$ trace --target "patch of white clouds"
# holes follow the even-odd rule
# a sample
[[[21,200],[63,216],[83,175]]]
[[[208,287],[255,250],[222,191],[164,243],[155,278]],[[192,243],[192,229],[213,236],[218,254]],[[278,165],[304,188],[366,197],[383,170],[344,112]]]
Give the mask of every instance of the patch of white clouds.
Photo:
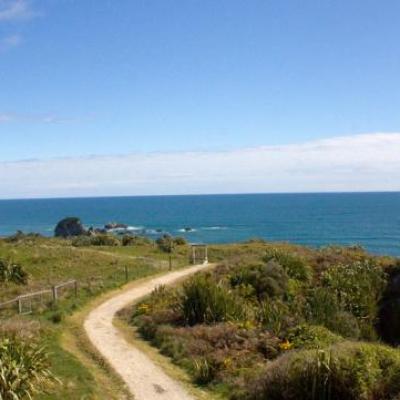
[[[31,160],[0,163],[0,198],[128,195],[161,194],[242,193],[269,192],[318,192],[341,191],[391,191],[400,190],[400,133],[373,133],[310,141],[300,144],[255,147],[222,152],[177,152],[165,153],[129,154],[117,156],[95,156],[39,160]]]
[[[25,0],[0,0],[0,21],[6,21],[27,20],[35,17],[39,14],[33,10],[31,1]]]
[[[0,0],[0,24],[6,25],[9,32],[0,38],[0,53],[3,53],[20,45],[23,41],[22,36],[18,33],[15,32],[16,27],[16,23],[19,23],[30,20],[40,15],[40,13],[35,10],[32,5],[32,1],[28,0]]]

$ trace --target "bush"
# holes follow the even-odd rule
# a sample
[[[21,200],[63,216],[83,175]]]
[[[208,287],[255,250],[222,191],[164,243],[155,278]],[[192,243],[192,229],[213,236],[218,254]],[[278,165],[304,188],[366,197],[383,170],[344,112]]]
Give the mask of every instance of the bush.
[[[162,236],[156,240],[156,243],[161,251],[168,253],[172,253],[174,249],[175,245],[173,238],[169,235],[164,235]]]
[[[327,326],[331,320],[332,316],[339,312],[339,308],[338,301],[336,294],[332,291],[327,288],[321,287],[316,287],[309,292],[307,300],[309,309],[308,318],[313,324],[318,325],[323,325]]]
[[[211,279],[204,275],[200,274],[186,282],[183,286],[183,291],[181,301],[181,307],[183,316],[186,323],[191,326],[197,324],[207,323],[207,324],[231,320],[237,320],[243,318],[244,314],[244,308],[230,291],[220,283],[216,283]]]
[[[267,300],[260,303],[257,309],[257,320],[261,323],[262,327],[272,332],[278,336],[291,325],[291,319],[288,314],[289,314],[289,310],[286,304],[280,301],[273,301]]]
[[[240,399],[253,400],[334,400],[338,399],[355,400],[365,399],[382,400],[392,399],[400,394],[400,351],[382,345],[351,342],[343,342],[323,350],[304,350],[297,352],[289,352],[269,364],[259,377],[246,383]]]
[[[134,236],[128,235],[124,235],[122,238],[122,245],[125,246],[131,246],[136,244],[136,237]]]
[[[331,319],[327,322],[326,326],[331,330],[336,333],[337,333],[346,338],[353,339],[359,339],[361,335],[360,326],[358,321],[356,317],[355,317],[350,313],[343,311],[332,315]],[[365,334],[363,337],[370,336]]]
[[[216,369],[212,362],[203,356],[202,358],[196,358],[192,360],[192,367],[194,379],[194,382],[203,385],[210,383],[215,377],[216,373]]]
[[[9,400],[16,400],[30,398],[35,394],[45,389],[47,385],[54,381],[54,378],[50,371],[49,366],[48,356],[44,348],[31,341],[24,342],[14,339],[4,339],[0,341],[0,399]]]
[[[283,295],[287,291],[288,278],[283,268],[275,261],[272,260],[265,264],[259,264],[241,267],[231,275],[230,282],[233,288],[242,285],[249,285],[254,288],[257,299],[260,301],[268,297],[278,297]]]
[[[186,239],[182,237],[175,237],[174,240],[175,245],[179,246],[182,245],[186,245],[187,243]]]
[[[54,323],[57,324],[61,322],[63,320],[64,316],[63,312],[59,310],[57,310],[50,316],[50,320]]]
[[[20,264],[17,264],[10,261],[8,262],[4,260],[0,260],[0,282],[11,282],[24,285],[28,283],[28,274],[23,268]]]
[[[282,266],[285,270],[288,276],[291,278],[302,281],[309,281],[312,277],[312,270],[310,266],[305,263],[305,261],[300,258],[289,253],[285,252],[275,249],[271,249],[267,251],[263,261],[268,262],[274,260]]]
[[[122,245],[125,246],[134,246],[132,245],[138,246],[152,244],[152,240],[148,238],[143,236],[131,235],[127,234],[122,237]]]
[[[112,235],[102,234],[98,234],[90,237],[91,245],[96,246],[116,246],[120,245],[120,243],[119,239]]]
[[[112,235],[106,234],[96,234],[92,236],[82,235],[73,238],[72,245],[76,247],[99,246],[118,246],[121,244],[120,240],[116,237]]]
[[[25,233],[19,230],[14,234],[10,236],[9,236],[4,239],[6,243],[15,243],[17,244],[21,242],[26,243],[35,243],[36,239],[42,238],[44,236],[40,235],[42,234],[30,232],[32,233]]]
[[[92,243],[91,238],[90,236],[82,235],[75,237],[72,241],[72,246],[77,247],[86,247],[91,246]]]
[[[346,265],[338,265],[332,266],[325,271],[321,278],[323,285],[334,292],[342,308],[350,312],[357,317],[373,319],[376,315],[377,309],[377,304],[382,296],[386,281],[386,277],[383,269],[371,261],[365,261]]]
[[[303,324],[289,330],[286,337],[291,344],[293,348],[308,349],[313,349],[324,348],[343,340],[341,336],[336,335],[323,326],[316,326]]]
[[[386,283],[386,275],[382,268],[378,266],[372,260],[366,260],[361,262],[357,262],[347,265],[337,265],[329,267],[321,276],[321,284],[333,293],[340,310],[348,312],[357,317],[361,331],[361,337],[368,340],[376,339],[375,327],[377,320],[378,310],[378,306],[383,294]],[[325,326],[329,326],[328,322]]]

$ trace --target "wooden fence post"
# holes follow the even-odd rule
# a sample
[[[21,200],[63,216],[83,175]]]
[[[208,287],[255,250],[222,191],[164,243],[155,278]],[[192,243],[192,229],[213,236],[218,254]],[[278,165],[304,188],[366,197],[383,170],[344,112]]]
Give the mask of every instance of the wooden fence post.
[[[128,271],[128,267],[129,266],[125,265],[125,279],[127,283],[129,278]]]
[[[20,296],[18,299],[18,310],[19,314],[22,314],[22,302]]]
[[[170,253],[169,258],[169,269],[171,272],[172,268],[172,257]]]
[[[56,303],[58,298],[57,293],[57,288],[56,286],[52,286],[52,291],[53,299],[54,303]]]

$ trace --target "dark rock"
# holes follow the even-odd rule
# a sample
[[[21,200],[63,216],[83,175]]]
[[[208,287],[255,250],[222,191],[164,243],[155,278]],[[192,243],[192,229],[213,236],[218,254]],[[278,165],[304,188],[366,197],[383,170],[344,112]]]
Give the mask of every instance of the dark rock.
[[[75,236],[84,235],[87,233],[82,224],[79,218],[75,217],[67,217],[60,221],[57,225],[55,229],[54,233],[56,237],[68,237]]]

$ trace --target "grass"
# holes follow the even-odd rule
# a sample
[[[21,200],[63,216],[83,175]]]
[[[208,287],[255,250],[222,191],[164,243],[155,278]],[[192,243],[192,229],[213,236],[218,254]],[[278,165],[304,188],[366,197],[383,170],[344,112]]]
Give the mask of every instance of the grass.
[[[34,237],[11,243],[0,239],[0,259],[11,260],[22,265],[29,276],[28,283],[24,285],[9,283],[0,283],[0,301],[5,301],[19,295],[42,289],[73,278],[81,282],[78,297],[73,296],[72,292],[66,293],[56,305],[49,303],[34,310],[33,314],[21,317],[26,320],[40,321],[42,341],[49,351],[53,373],[63,382],[47,392],[34,397],[40,400],[91,399],[128,399],[129,397],[122,382],[99,357],[84,334],[82,325],[86,314],[95,301],[99,301],[114,289],[118,289],[125,284],[125,266],[128,267],[130,281],[165,272],[169,267],[169,256],[151,244],[136,246],[104,246],[74,247],[69,240]],[[173,256],[173,268],[187,264],[187,250],[182,245]],[[10,314],[0,312],[0,318],[8,318]],[[88,286],[88,281],[92,278],[96,278],[93,285]]]
[[[101,278],[109,283],[122,284],[125,278],[124,271],[125,265],[134,273],[139,267],[152,268],[156,270],[162,268],[167,269],[169,261],[168,254],[161,252],[157,247],[150,245],[119,247],[114,246],[73,247],[69,240],[37,238],[19,243],[9,243],[0,239],[0,259],[11,260],[22,265],[29,274],[28,285],[19,285],[11,283],[1,285],[0,301],[5,301],[20,294],[41,289],[71,279],[76,279],[84,283],[91,277]],[[182,246],[172,257],[174,266],[181,266],[187,263],[187,250]],[[147,258],[141,261],[140,257]],[[149,262],[148,258],[154,260]]]
[[[38,400],[85,399],[129,399],[121,381],[98,355],[86,338],[82,326],[86,313],[98,302],[111,295],[125,283],[124,266],[129,267],[129,280],[134,284],[142,278],[164,272],[169,269],[169,255],[151,243],[131,246],[99,246],[73,247],[70,240],[29,237],[13,242],[0,239],[0,259],[10,260],[23,266],[29,276],[27,286],[13,283],[0,283],[0,302],[10,299],[20,294],[37,290],[74,278],[80,282],[79,296],[75,298],[71,293],[64,296],[58,304],[36,309],[34,313],[23,318],[40,322],[43,339],[51,354],[52,371],[63,383],[49,393],[36,396]],[[320,276],[327,266],[362,261],[367,255],[359,248],[347,249],[334,247],[318,250],[283,243],[273,244],[260,241],[253,241],[248,243],[225,245],[214,245],[209,247],[209,260],[221,261],[233,268],[261,261],[268,251],[290,252],[293,257],[299,257],[305,265],[311,267],[316,276]],[[280,352],[279,344],[281,339],[272,333],[260,336],[254,328],[254,321],[235,321],[235,327],[221,325],[214,329],[193,327],[193,333],[205,346],[209,340],[231,341],[231,332],[239,334],[239,339],[259,347],[259,352],[254,361],[258,362],[265,354],[274,357]],[[190,375],[172,364],[155,349],[137,339],[136,332],[126,327],[121,330],[129,337],[173,377],[182,381],[190,388]],[[244,352],[238,348],[232,352],[221,345],[215,360],[195,359],[198,365],[208,365],[209,361],[223,363],[228,370],[237,367],[246,373],[251,372],[246,364],[252,350]],[[212,393],[208,388],[192,387],[192,394],[200,399],[221,398],[223,392],[227,396],[229,385],[220,385],[216,381]],[[296,280],[291,278],[288,283],[287,296],[291,298],[291,305],[300,309],[302,305],[295,302],[299,294],[303,293],[307,280]],[[175,331],[166,329],[166,344],[183,339],[192,347],[199,341],[190,339],[189,333],[178,327]],[[173,269],[188,264],[189,249],[184,246],[178,246],[173,253]],[[248,283],[231,289],[246,299],[253,293]],[[378,263],[383,267],[390,265],[393,259],[381,257]],[[215,272],[216,279],[224,279],[224,265]],[[98,278],[93,286],[89,288],[88,281],[92,278]],[[193,367],[196,363],[186,359],[186,364]],[[310,340],[308,332],[305,338],[301,337],[301,341]],[[303,265],[295,264],[296,270]],[[238,346],[235,340],[231,345]]]

